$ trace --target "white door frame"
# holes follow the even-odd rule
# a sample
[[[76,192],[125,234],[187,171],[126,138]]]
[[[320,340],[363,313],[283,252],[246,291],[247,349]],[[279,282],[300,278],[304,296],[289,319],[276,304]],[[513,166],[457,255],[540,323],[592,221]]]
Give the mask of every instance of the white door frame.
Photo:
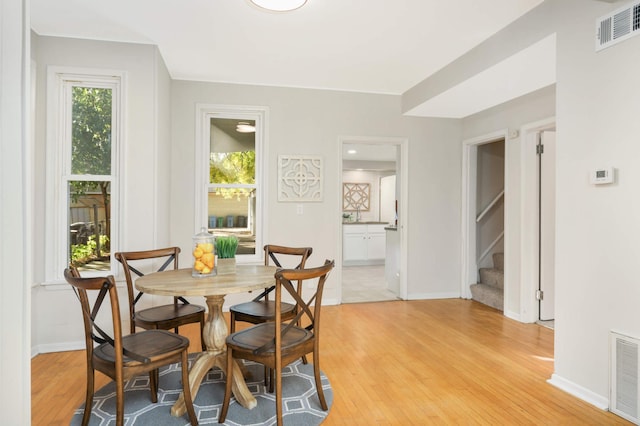
[[[537,143],[537,135],[542,131],[556,129],[556,117],[551,117],[522,126],[520,131],[522,144],[521,149],[520,167],[521,177],[521,215],[520,219],[521,239],[520,262],[520,284],[521,288],[520,313],[520,318],[522,322],[532,323],[538,320],[538,302],[535,296],[538,289],[538,213],[538,181],[537,156],[535,147]]]
[[[462,213],[461,217],[462,253],[462,269],[460,288],[461,298],[471,299],[470,285],[477,282],[478,271],[476,247],[476,197],[477,175],[477,152],[478,146],[500,140],[505,140],[505,159],[506,161],[508,146],[507,142],[508,129],[503,129],[488,134],[469,139],[463,141],[462,158]],[[508,250],[506,250],[507,232],[507,224],[505,220],[505,281],[507,283]],[[507,165],[505,162],[505,201],[508,196],[507,185]],[[505,202],[505,219],[507,216],[507,203]],[[505,299],[508,290],[505,285]]]
[[[404,300],[408,299],[407,290],[407,278],[408,274],[407,261],[407,237],[409,228],[408,223],[408,140],[407,138],[385,137],[347,136],[340,136],[338,139],[338,164],[342,165],[343,158],[342,153],[343,144],[396,145],[399,149],[399,155],[400,159],[399,163],[396,167],[396,174],[400,179],[400,196],[398,202],[398,226],[397,231],[400,238],[400,251],[399,255],[400,273],[400,292],[399,297]],[[338,290],[337,288],[338,303],[342,303],[342,249],[343,245],[342,220],[341,210],[335,215],[339,222],[337,227],[340,231],[339,233],[336,264],[335,272],[337,273]],[[342,166],[336,194],[338,195],[338,204],[342,210],[343,203],[342,196],[343,193]]]

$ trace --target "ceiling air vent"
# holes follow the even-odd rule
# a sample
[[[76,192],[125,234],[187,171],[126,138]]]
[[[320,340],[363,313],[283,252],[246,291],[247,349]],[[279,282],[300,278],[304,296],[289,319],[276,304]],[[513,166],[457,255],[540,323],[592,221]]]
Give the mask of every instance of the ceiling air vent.
[[[596,51],[606,48],[640,33],[640,1],[636,2],[616,10],[613,12],[600,18],[596,22]]]

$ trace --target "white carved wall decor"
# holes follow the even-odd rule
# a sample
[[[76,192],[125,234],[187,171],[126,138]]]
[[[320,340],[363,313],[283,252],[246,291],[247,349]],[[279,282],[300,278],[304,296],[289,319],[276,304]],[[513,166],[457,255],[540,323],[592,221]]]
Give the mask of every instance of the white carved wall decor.
[[[369,211],[370,207],[370,183],[343,183],[343,211]]]
[[[278,158],[278,201],[287,202],[298,202],[305,201],[317,202],[322,201],[323,193],[323,179],[322,157],[314,156],[292,155],[280,155]]]

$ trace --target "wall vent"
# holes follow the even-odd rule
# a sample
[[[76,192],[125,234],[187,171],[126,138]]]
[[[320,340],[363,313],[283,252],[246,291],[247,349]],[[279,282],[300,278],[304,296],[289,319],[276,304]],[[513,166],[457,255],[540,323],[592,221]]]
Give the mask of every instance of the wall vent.
[[[610,345],[611,357],[610,363],[611,367],[610,378],[610,401],[609,405],[610,411],[636,424],[640,424],[640,418],[638,410],[640,406],[639,377],[639,358],[640,340],[611,331]]]
[[[636,1],[596,20],[596,51],[609,47],[617,43],[625,40],[633,36],[640,34],[640,1]]]

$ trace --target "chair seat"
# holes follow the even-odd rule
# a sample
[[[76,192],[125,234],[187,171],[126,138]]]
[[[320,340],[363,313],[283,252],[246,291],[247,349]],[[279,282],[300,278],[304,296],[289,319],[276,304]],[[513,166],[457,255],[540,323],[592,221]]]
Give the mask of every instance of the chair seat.
[[[255,323],[270,321],[273,321],[275,314],[275,302],[271,300],[267,301],[253,301],[231,306],[229,311],[236,315],[236,321],[243,321]],[[281,310],[283,319],[288,319],[294,316],[295,305],[283,302],[281,305]],[[251,320],[247,320],[247,317],[255,319],[255,321]]]
[[[268,322],[256,325],[227,336],[226,342],[228,346],[233,346],[234,350],[247,351],[253,351],[274,340],[275,332],[275,322]],[[298,347],[305,342],[313,338],[313,333],[303,328],[294,326],[282,335],[282,353],[285,357],[289,348]],[[266,354],[273,353],[275,350],[275,345],[264,352]],[[283,332],[286,326],[284,323],[281,328]]]
[[[149,330],[122,337],[122,344],[127,350],[148,358],[153,361],[158,357],[165,358],[179,353],[189,346],[189,340],[181,335],[163,330]],[[114,347],[107,343],[97,346],[94,350],[94,356],[104,361],[111,363],[115,363],[115,352]],[[141,362],[125,356],[123,358],[124,366],[130,366],[136,364],[141,364]]]
[[[199,305],[189,304],[171,304],[169,305],[163,305],[137,311],[136,311],[135,316],[136,322],[141,321],[147,323],[155,323],[170,320],[174,321],[192,315],[197,315],[205,312],[205,308]]]

